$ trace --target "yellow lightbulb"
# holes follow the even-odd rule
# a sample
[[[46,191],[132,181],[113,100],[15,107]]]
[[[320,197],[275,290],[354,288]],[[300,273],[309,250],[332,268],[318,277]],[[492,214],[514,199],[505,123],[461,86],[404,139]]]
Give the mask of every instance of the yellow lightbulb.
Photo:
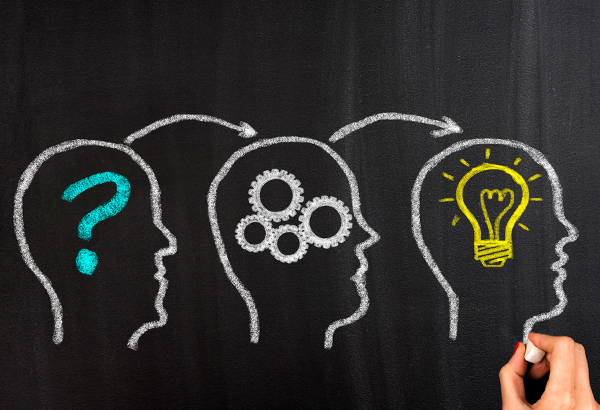
[[[458,184],[456,191],[456,200],[460,209],[472,225],[474,232],[474,259],[480,260],[484,267],[502,267],[508,258],[513,259],[512,231],[516,223],[523,213],[529,202],[529,188],[524,178],[514,170],[502,165],[484,163],[465,174]],[[502,218],[513,206],[515,200],[513,191],[509,189],[482,190],[480,194],[480,202],[488,230],[489,239],[482,239],[481,227],[473,214],[467,207],[464,201],[463,192],[466,184],[474,175],[491,170],[497,170],[507,173],[522,189],[522,197],[518,206],[508,221],[504,231],[504,239],[500,239],[500,223]],[[484,199],[492,199],[494,194],[498,195],[499,202],[510,196],[510,202],[498,216],[495,220],[493,227],[488,214]]]

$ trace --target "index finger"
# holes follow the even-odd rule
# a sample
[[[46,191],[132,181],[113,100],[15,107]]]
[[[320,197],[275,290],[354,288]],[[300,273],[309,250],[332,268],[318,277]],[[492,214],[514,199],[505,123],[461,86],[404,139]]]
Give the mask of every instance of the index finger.
[[[532,343],[541,349],[547,352],[546,356],[550,365],[550,375],[547,387],[558,390],[567,389],[573,389],[575,381],[575,342],[570,337],[558,337],[534,333],[530,333],[528,337]]]

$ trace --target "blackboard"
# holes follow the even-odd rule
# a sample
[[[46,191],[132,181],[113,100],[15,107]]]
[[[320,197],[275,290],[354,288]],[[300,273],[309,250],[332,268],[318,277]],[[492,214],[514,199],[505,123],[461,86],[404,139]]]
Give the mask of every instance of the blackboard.
[[[135,2],[96,4],[12,2],[0,4],[0,168],[1,172],[0,345],[0,408],[501,408],[498,372],[527,330],[572,337],[587,348],[592,389],[600,395],[600,277],[599,197],[600,193],[600,8],[594,0],[569,2],[523,0],[510,2],[286,2]],[[476,230],[457,195],[463,181],[464,203],[474,203],[482,232],[494,234],[495,218],[485,221],[481,201],[497,216],[512,199],[513,211],[525,203],[511,229],[512,241],[476,241]],[[125,206],[93,227],[88,241],[77,232],[82,217],[115,195],[115,173],[130,183]],[[64,200],[68,186],[100,173],[107,181]],[[76,256],[84,248],[97,254],[98,264],[90,275],[77,269]],[[51,301],[49,284],[60,300],[60,311]],[[32,266],[50,280],[45,286]],[[531,385],[532,396],[544,385]],[[318,241],[340,233],[333,241]]]

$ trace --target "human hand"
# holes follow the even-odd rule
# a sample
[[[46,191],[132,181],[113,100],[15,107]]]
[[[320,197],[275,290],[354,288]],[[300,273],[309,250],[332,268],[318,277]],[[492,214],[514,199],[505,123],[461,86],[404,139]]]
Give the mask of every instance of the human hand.
[[[550,372],[549,378],[544,393],[536,403],[530,404],[526,402],[525,388],[523,379],[527,370],[528,363],[524,358],[525,344],[519,343],[512,357],[506,365],[502,367],[499,374],[501,385],[503,409],[589,409],[600,410],[600,406],[595,400],[590,386],[588,365],[584,348],[581,344],[575,343],[570,337],[557,337],[533,333],[529,333],[529,339],[533,344],[547,353],[540,363],[533,365],[529,371],[529,378],[538,379]]]

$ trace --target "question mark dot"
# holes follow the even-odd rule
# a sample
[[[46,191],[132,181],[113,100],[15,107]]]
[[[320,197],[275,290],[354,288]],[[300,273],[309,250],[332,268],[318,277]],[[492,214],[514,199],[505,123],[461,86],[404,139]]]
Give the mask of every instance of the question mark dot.
[[[78,254],[76,259],[76,263],[78,270],[82,273],[86,275],[92,275],[97,265],[98,261],[98,257],[96,253],[92,251],[85,249],[81,249]]]

